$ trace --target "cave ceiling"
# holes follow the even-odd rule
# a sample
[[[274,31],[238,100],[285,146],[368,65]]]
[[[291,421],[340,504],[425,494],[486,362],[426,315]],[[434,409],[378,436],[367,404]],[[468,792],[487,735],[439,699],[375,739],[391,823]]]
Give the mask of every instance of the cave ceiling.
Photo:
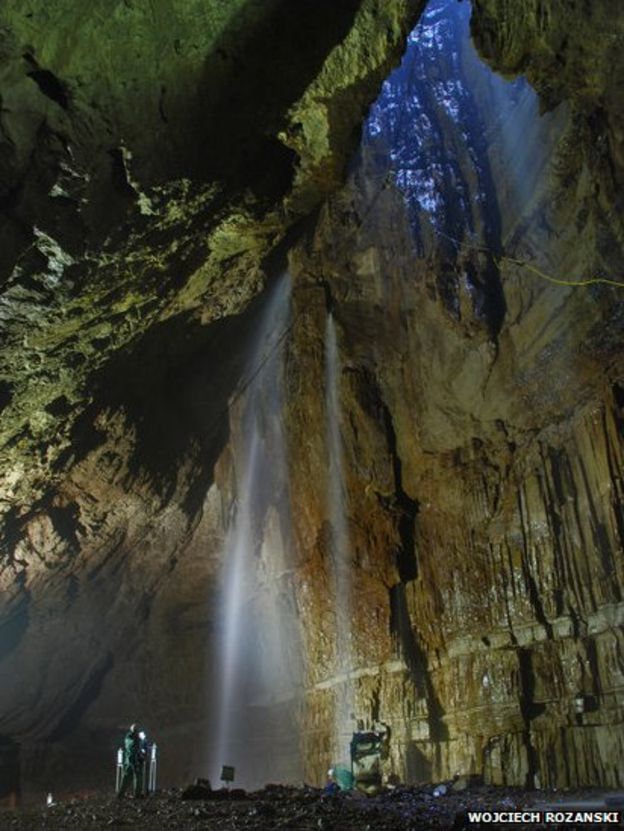
[[[151,328],[186,314],[204,324],[240,312],[263,284],[262,259],[337,183],[357,136],[357,128],[379,82],[401,50],[404,36],[423,4],[345,2],[292,7],[284,2],[221,4],[175,2],[146,7],[140,3],[95,4],[86,11],[70,3],[3,3],[0,22],[2,64],[1,159],[2,215],[2,317],[4,332],[2,380],[4,471],[3,506],[26,505],[45,492],[71,441],[71,428],[89,400],[94,374],[122,349],[134,344]]]

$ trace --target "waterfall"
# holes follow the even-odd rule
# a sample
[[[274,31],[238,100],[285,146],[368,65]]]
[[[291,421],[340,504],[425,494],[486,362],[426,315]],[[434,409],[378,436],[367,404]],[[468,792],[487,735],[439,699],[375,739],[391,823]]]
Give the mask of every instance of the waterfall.
[[[349,674],[352,666],[351,597],[351,561],[349,535],[347,523],[343,456],[340,429],[340,399],[339,392],[340,364],[335,322],[331,313],[327,316],[325,340],[325,381],[328,470],[327,496],[330,527],[330,550],[334,595],[336,652],[335,657],[335,674],[337,682],[334,687],[335,692],[334,743],[334,761],[341,760],[346,752],[352,731],[353,687]]]
[[[223,550],[222,607],[220,618],[224,624],[215,674],[218,716],[211,774],[214,784],[218,783],[222,764],[236,767],[236,784],[255,784],[271,773],[269,709],[295,697],[300,678],[297,626],[290,559],[291,514],[288,493],[288,464],[283,420],[282,357],[289,326],[291,286],[289,276],[284,276],[276,285],[264,310],[248,364],[247,387],[241,394],[240,416],[233,442],[236,482],[236,499]]]

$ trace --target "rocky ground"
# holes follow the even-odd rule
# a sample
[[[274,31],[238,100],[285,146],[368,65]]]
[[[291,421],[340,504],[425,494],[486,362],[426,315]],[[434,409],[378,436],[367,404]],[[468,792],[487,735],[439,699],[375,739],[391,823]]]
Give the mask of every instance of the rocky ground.
[[[585,804],[593,810],[604,810],[604,795],[590,792],[530,792],[519,789],[482,787],[435,796],[433,786],[420,788],[398,788],[372,798],[351,792],[328,797],[320,790],[308,787],[295,788],[271,785],[250,794],[240,790],[211,792],[168,790],[142,800],[126,798],[120,801],[109,795],[95,795],[59,803],[48,809],[29,809],[6,811],[0,815],[0,828],[5,829],[95,829],[120,827],[146,829],[205,829],[263,831],[378,831],[408,831],[418,829],[456,829],[486,827],[468,821],[467,811],[508,811],[538,810],[548,806]],[[574,828],[591,826],[517,823],[513,828]],[[200,794],[209,798],[191,799],[186,797]],[[615,797],[607,810],[616,810]],[[598,825],[593,827],[623,827],[621,822],[612,826]],[[494,827],[512,827],[506,823]]]

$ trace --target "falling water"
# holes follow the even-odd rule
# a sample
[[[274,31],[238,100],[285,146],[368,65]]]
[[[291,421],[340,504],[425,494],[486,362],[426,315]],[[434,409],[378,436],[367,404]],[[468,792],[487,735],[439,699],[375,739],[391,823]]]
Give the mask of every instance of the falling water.
[[[289,563],[290,525],[287,459],[282,410],[282,356],[290,319],[290,280],[286,275],[276,286],[264,311],[246,375],[250,380],[244,394],[240,416],[240,438],[234,441],[237,496],[224,547],[223,602],[222,618],[224,626],[220,647],[219,665],[216,669],[218,708],[217,736],[212,765],[212,781],[219,781],[222,764],[235,766],[237,783],[255,784],[253,766],[264,754],[271,755],[262,742],[269,743],[267,713],[272,706],[291,699],[295,695],[299,672],[295,613]],[[271,769],[269,756],[259,763],[263,768],[261,776]]]
[[[339,381],[340,367],[335,322],[331,313],[327,316],[325,342],[325,380],[328,465],[328,511],[331,528],[330,547],[334,585],[336,654],[335,673],[337,682],[335,686],[334,759],[338,760],[345,754],[349,739],[353,705],[353,686],[349,676],[352,663],[351,632],[351,564],[349,535],[346,514],[344,469],[340,427]]]

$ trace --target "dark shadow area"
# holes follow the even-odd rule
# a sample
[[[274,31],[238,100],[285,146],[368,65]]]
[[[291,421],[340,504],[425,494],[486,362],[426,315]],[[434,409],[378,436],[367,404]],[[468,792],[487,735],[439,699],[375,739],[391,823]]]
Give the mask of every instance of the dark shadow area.
[[[578,465],[581,476],[587,501],[587,509],[590,519],[590,525],[594,547],[594,552],[598,555],[603,573],[603,581],[607,586],[612,599],[619,604],[622,600],[622,592],[619,585],[617,575],[618,571],[615,554],[607,526],[600,518],[600,512],[586,465],[581,458]],[[579,499],[575,493],[575,500]]]
[[[94,418],[104,409],[121,410],[130,425],[136,428],[135,451],[127,462],[130,476],[146,475],[163,499],[171,498],[176,487],[180,464],[191,455],[197,460],[183,507],[191,516],[199,506],[212,480],[214,464],[229,438],[228,412],[230,404],[245,387],[257,369],[249,352],[269,288],[251,302],[245,312],[204,325],[186,314],[152,327],[139,341],[118,352],[105,368],[92,376],[89,386],[94,392],[92,405],[83,417],[74,437],[76,458],[81,458],[76,448],[83,448],[82,456],[105,438],[93,428]]]
[[[172,496],[180,463],[190,452],[196,441],[211,455],[201,460],[212,476],[212,464],[228,437],[227,415],[228,403],[243,372],[244,345],[247,341],[250,322],[246,316],[218,321],[206,327],[184,316],[153,327],[140,341],[116,354],[104,369],[91,380],[95,390],[94,403],[83,419],[88,439],[94,417],[103,409],[122,410],[130,425],[136,427],[136,445],[132,457],[127,460],[131,477],[146,471],[151,482],[165,499]]]
[[[14,807],[19,804],[21,795],[20,776],[20,761],[19,746],[11,739],[0,735],[0,805],[3,804],[8,807]]]
[[[79,507],[75,504],[70,504],[65,506],[52,506],[46,510],[53,525],[54,529],[58,536],[66,542],[72,552],[77,553],[81,547],[77,536],[77,532],[85,533],[85,529],[81,525],[79,521]]]
[[[23,517],[16,508],[10,508],[4,516],[2,538],[0,541],[0,551],[6,558],[8,563],[15,567],[19,562],[15,554],[15,549],[22,537],[22,527],[25,521]]]
[[[63,85],[56,77],[53,73],[47,70],[36,69],[26,73],[37,85],[40,91],[51,100],[66,110],[69,106],[69,99],[66,91]]]
[[[18,646],[22,638],[28,629],[29,619],[30,593],[24,592],[20,597],[12,606],[5,617],[0,620],[0,663],[8,657]]]
[[[390,623],[391,632],[400,647],[400,652],[406,664],[418,695],[425,698],[427,703],[430,738],[431,742],[440,742],[448,739],[448,729],[443,720],[444,712],[431,680],[426,652],[419,644],[410,619],[405,593],[405,584],[399,583],[391,588],[389,597],[391,614]]]
[[[354,373],[358,401],[363,410],[378,424],[382,427],[392,467],[394,479],[394,493],[393,504],[387,506],[397,515],[397,525],[401,544],[395,553],[400,580],[406,582],[415,579],[418,573],[418,567],[416,547],[416,524],[419,507],[418,502],[410,497],[403,488],[402,473],[402,464],[398,451],[396,434],[391,413],[383,398],[378,382],[373,373],[363,367]]]
[[[129,182],[123,152],[121,148],[115,147],[108,151],[111,162],[111,181],[115,189],[120,197],[124,197],[131,201],[135,200],[137,196],[136,192]]]
[[[525,744],[527,751],[528,771],[525,786],[530,788],[534,786],[535,776],[539,770],[539,761],[537,753],[531,739],[531,721],[544,713],[547,705],[535,701],[535,674],[533,669],[531,651],[521,648],[517,651],[520,688],[520,707],[526,728],[524,735]]]
[[[405,758],[406,768],[406,780],[408,783],[429,782],[432,780],[432,763],[418,748],[416,742],[412,741],[406,745],[406,754]]]
[[[621,383],[614,382],[611,387],[615,404],[619,413],[624,412],[624,387]]]
[[[358,0],[311,0],[273,0],[270,9],[240,15],[215,46],[207,60],[196,106],[196,123],[188,124],[190,134],[198,137],[194,145],[196,174],[225,181],[234,188],[250,188],[258,195],[271,199],[279,198],[291,185],[295,155],[274,137],[285,124],[286,113],[318,74],[329,52],[347,36],[360,5]]]
[[[0,381],[0,412],[3,410],[11,403],[13,395],[13,384],[8,381]]]
[[[33,55],[29,52],[25,52],[22,56],[24,60],[31,68],[26,74],[30,78],[36,83],[41,93],[65,110],[69,109],[70,99],[65,84],[50,71],[46,69],[41,68]]]
[[[56,417],[62,417],[68,415],[71,411],[71,404],[65,395],[61,395],[45,406],[45,410],[52,415]]]
[[[397,451],[396,436],[388,409],[384,406],[386,432],[392,457],[397,502],[400,512],[398,524],[398,529],[401,542],[401,548],[396,554],[396,562],[401,582],[407,582],[416,578],[418,574],[418,563],[416,541],[416,524],[419,507],[417,501],[412,499],[403,489],[402,480],[402,463]]]
[[[108,653],[95,667],[90,673],[82,686],[73,702],[64,710],[64,714],[51,734],[47,737],[47,741],[52,742],[63,739],[76,728],[82,717],[89,707],[99,696],[105,679],[114,664],[114,659],[112,653]]]

